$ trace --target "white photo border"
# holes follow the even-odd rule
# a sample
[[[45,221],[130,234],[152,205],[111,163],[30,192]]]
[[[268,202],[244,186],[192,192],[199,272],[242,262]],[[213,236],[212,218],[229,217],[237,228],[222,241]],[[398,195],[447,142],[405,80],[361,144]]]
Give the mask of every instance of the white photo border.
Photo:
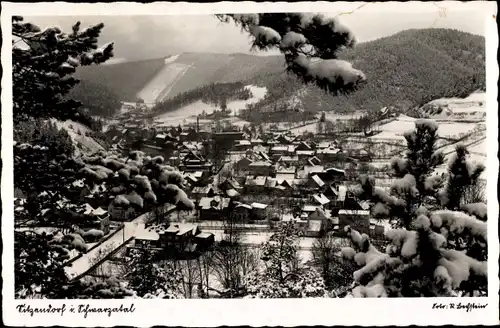
[[[197,4],[184,2],[144,4],[129,2],[73,4],[61,2],[43,3],[2,3],[1,23],[3,43],[1,53],[3,71],[1,100],[2,106],[2,183],[1,187],[2,203],[2,236],[3,246],[2,267],[3,289],[3,316],[7,326],[99,326],[106,327],[120,325],[143,327],[156,325],[179,326],[198,326],[247,325],[251,326],[368,325],[372,326],[393,325],[473,325],[480,324],[491,325],[499,323],[498,238],[498,213],[497,191],[498,163],[498,121],[497,82],[499,74],[496,53],[498,46],[498,36],[495,18],[497,7],[495,2],[480,1],[472,2],[445,1],[440,3],[406,2],[368,3],[358,2],[309,2],[287,3],[222,2]],[[459,11],[479,11],[484,14],[486,42],[487,116],[487,138],[488,152],[486,168],[487,174],[488,216],[492,219],[488,222],[489,256],[488,271],[489,277],[488,298],[376,299],[283,299],[261,300],[66,300],[14,300],[13,217],[13,166],[12,95],[11,16],[104,15],[184,15],[224,13],[281,12],[323,12],[348,13],[354,10],[366,12],[427,12],[431,15],[439,16],[440,8]],[[89,304],[96,307],[127,306],[134,304],[134,313],[98,314],[89,314],[87,318],[80,314],[67,312],[64,316],[53,314],[46,314],[31,316],[19,313],[15,307],[20,304],[28,304],[32,306],[73,306]],[[468,312],[461,310],[432,310],[433,303],[458,302],[488,304],[485,309]]]

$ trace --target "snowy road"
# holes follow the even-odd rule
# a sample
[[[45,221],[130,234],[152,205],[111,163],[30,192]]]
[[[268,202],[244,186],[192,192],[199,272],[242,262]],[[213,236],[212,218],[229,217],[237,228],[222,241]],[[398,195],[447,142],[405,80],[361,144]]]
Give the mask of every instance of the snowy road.
[[[124,227],[115,233],[108,239],[100,244],[99,246],[92,249],[65,267],[65,272],[69,279],[74,279],[84,274],[94,268],[99,261],[107,257],[131,238],[135,237],[137,235],[138,229],[143,229],[141,224],[145,223],[151,212],[149,212],[139,216],[130,222],[125,222]],[[167,211],[171,211],[175,210],[175,206],[171,206]]]

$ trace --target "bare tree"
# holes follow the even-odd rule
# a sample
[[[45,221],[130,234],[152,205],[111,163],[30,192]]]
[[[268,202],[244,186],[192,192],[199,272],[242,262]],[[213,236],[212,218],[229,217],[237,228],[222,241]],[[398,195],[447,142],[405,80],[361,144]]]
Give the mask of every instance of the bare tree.
[[[486,203],[486,196],[485,194],[486,182],[482,180],[478,180],[475,184],[470,185],[465,188],[464,188],[461,199],[461,203],[464,204],[482,203]]]
[[[354,270],[352,265],[343,261],[340,255],[341,245],[333,235],[328,234],[316,240],[315,240],[312,246],[312,251],[313,263],[321,272],[326,285],[331,289],[338,289],[351,284]]]
[[[193,288],[200,283],[202,278],[199,272],[197,264],[197,260],[182,260],[177,263],[183,278],[182,282],[184,294],[185,298],[189,299],[193,298]]]
[[[259,261],[258,253],[248,245],[243,245],[241,233],[238,224],[242,220],[238,214],[234,213],[224,222],[224,238],[216,245],[212,259],[213,271],[219,282],[227,291],[220,293],[227,297],[232,298],[238,296],[242,288],[246,275],[257,268]]]

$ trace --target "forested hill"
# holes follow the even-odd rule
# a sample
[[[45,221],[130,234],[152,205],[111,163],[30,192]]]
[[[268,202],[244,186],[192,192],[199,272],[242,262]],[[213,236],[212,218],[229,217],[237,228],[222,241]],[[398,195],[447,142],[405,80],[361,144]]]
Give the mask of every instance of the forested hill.
[[[152,60],[115,64],[81,69],[77,75],[83,80],[93,80],[105,85],[121,100],[133,101],[141,94],[148,94],[148,90],[162,89],[161,99],[169,99],[181,93],[213,83],[239,82],[268,87],[268,96],[251,110],[268,111],[278,107],[294,96],[299,98],[305,110],[312,111],[334,110],[338,111],[367,110],[376,110],[388,105],[392,105],[406,108],[438,98],[465,95],[476,89],[484,87],[485,81],[485,42],[484,37],[449,29],[422,29],[404,31],[391,36],[360,44],[355,49],[343,51],[341,58],[351,61],[354,67],[363,71],[369,80],[365,87],[349,96],[332,97],[311,86],[304,86],[291,76],[284,73],[284,59],[280,56],[255,56],[243,54],[184,53],[173,57],[167,65],[164,58]]]

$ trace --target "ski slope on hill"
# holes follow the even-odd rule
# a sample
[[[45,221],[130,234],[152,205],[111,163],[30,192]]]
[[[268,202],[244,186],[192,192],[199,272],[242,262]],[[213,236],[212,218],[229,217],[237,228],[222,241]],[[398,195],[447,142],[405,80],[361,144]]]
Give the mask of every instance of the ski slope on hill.
[[[169,92],[172,88],[182,77],[190,67],[190,65],[175,62],[180,55],[176,55],[165,59],[165,65],[155,76],[152,80],[151,79],[142,90],[138,92],[138,97],[142,99],[147,103],[155,103],[161,100],[168,95]]]

